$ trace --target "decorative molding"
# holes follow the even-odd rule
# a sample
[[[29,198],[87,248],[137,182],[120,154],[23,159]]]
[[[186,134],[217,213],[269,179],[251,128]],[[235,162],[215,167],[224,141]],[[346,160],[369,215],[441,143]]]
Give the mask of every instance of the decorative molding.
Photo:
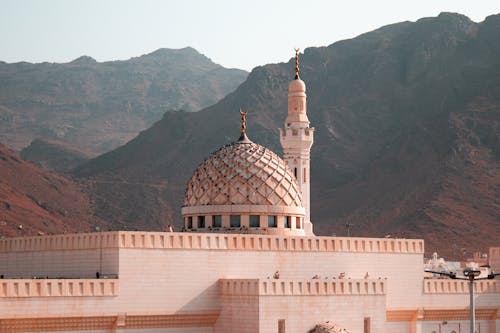
[[[0,317],[0,332],[4,333],[33,332],[65,331],[82,330],[110,330],[114,333],[117,328],[122,329],[127,329],[166,328],[213,327],[220,313],[218,312],[183,312],[179,313],[170,313],[166,314],[162,313],[129,314],[106,314],[90,316],[76,315],[61,315],[56,317],[50,316],[25,317],[5,318]]]
[[[434,309],[426,308],[420,309],[394,309],[386,311],[386,320],[390,322],[413,321],[417,320],[422,321],[465,320],[468,320],[470,314],[468,308],[432,308]],[[500,319],[500,308],[494,307],[477,307],[475,312],[477,320],[496,320]]]
[[[5,298],[52,297],[106,297],[119,295],[119,279],[0,279],[0,298]]]
[[[193,249],[230,250],[272,251],[332,252],[383,253],[414,254],[424,254],[424,241],[420,239],[357,238],[351,237],[312,237],[268,235],[222,234],[149,232],[117,231],[110,232],[29,237],[0,239],[0,253],[11,252],[22,252],[60,250],[92,249],[101,248],[137,248],[160,249]]]
[[[369,295],[386,295],[386,281],[377,279],[355,279],[335,280],[317,279],[299,280],[277,279],[221,279],[219,282],[219,290],[221,295],[236,296],[307,296],[330,295],[346,296]]]
[[[469,282],[462,280],[440,279],[424,279],[424,294],[469,294]],[[474,282],[474,287],[475,285],[474,291],[476,294],[487,293],[500,293],[500,285],[499,281],[493,280],[482,280]]]
[[[113,232],[102,232],[88,233],[68,234],[37,236],[27,237],[5,238],[0,240],[0,253],[11,252],[30,252],[37,251],[60,250],[94,249],[105,248],[118,248],[119,231],[115,231]]]

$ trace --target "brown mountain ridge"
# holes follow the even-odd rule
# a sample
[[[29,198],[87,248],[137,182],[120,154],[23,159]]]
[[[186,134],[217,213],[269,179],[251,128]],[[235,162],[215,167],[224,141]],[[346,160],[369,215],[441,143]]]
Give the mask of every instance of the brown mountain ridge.
[[[109,226],[93,214],[94,209],[88,195],[83,192],[81,186],[72,179],[45,170],[25,161],[16,153],[0,143],[0,236],[9,236],[33,235],[51,233],[80,232],[93,230],[97,226],[104,228]]]
[[[24,148],[20,153],[23,159],[37,164],[46,169],[64,173],[73,169],[92,158],[96,157],[98,155],[92,152],[91,152],[57,139],[40,138],[32,141],[29,146]]]
[[[22,62],[9,64],[0,61],[0,141],[13,149],[20,150],[36,138],[56,139],[95,153],[103,153],[124,144],[160,118],[164,112],[171,110],[197,111],[216,102],[233,90],[245,79],[248,73],[237,69],[228,69],[216,64],[192,48],[188,47],[181,49],[159,49],[152,53],[121,61],[98,62],[86,55],[67,63],[33,63]]]
[[[382,237],[418,237],[427,239],[427,252],[438,250],[443,254],[456,256],[497,244],[500,236],[500,69],[500,15],[493,15],[478,24],[459,14],[443,13],[436,17],[389,25],[350,40],[340,41],[327,47],[307,48],[301,58],[301,75],[308,87],[308,113],[316,134],[312,154],[312,220],[317,234],[346,235],[348,224],[351,235]],[[169,112],[158,122],[122,147],[90,161],[75,171],[75,175],[91,181],[89,190],[95,199],[97,214],[121,226],[144,229],[161,229],[168,223],[181,224],[180,211],[185,184],[198,164],[215,149],[236,139],[239,131],[238,112],[240,106],[249,111],[248,132],[252,140],[280,152],[277,130],[285,119],[287,86],[292,76],[293,64],[291,59],[288,63],[272,64],[255,68],[238,89],[216,104],[197,113]]]
[[[393,237],[416,237],[426,239],[426,253],[436,251],[453,258],[497,244],[500,237],[500,53],[500,15],[493,15],[478,24],[459,14],[444,13],[436,17],[389,25],[349,40],[338,42],[327,47],[307,48],[301,58],[301,76],[308,85],[308,116],[316,129],[311,164],[312,219],[317,235],[346,235],[346,224],[352,236]],[[185,184],[198,164],[214,150],[236,139],[239,134],[239,107],[249,111],[248,134],[252,140],[280,153],[277,128],[282,126],[286,113],[287,84],[292,79],[293,63],[291,59],[288,63],[272,64],[255,68],[239,87],[219,102],[199,112],[166,112],[162,119],[123,146],[89,161],[72,172],[79,178],[78,185],[68,177],[61,178],[82,195],[72,201],[81,203],[74,216],[89,228],[103,220],[109,221],[115,229],[162,230],[169,222],[180,228],[180,212]],[[38,209],[46,202],[57,202],[56,198],[44,200],[31,194]],[[50,177],[27,168],[37,178]],[[11,109],[3,106],[3,115],[10,115]],[[14,179],[12,173],[3,175],[0,179]],[[28,188],[18,194],[26,200]],[[60,204],[47,210],[55,214]],[[15,190],[22,185],[7,183]],[[78,62],[92,62],[89,58]],[[80,224],[69,228],[80,229]]]

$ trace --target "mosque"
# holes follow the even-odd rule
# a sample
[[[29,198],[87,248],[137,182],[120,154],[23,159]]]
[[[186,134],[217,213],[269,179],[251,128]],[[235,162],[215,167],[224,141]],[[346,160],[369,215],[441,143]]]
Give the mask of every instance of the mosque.
[[[467,281],[438,278],[424,274],[424,241],[420,239],[333,237],[314,236],[310,214],[310,151],[315,133],[307,117],[306,86],[299,76],[298,52],[296,52],[295,75],[288,86],[288,113],[279,135],[284,154],[282,158],[268,149],[251,141],[246,132],[246,113],[241,111],[241,135],[235,142],[214,152],[201,163],[188,182],[182,210],[184,232],[153,232],[117,231],[0,239],[0,332],[163,333],[291,333],[319,332],[318,324],[330,328],[329,332],[372,333],[469,333],[469,290]],[[475,282],[476,333],[500,333],[500,282],[492,279]],[[490,267],[500,270],[500,248],[489,248]]]

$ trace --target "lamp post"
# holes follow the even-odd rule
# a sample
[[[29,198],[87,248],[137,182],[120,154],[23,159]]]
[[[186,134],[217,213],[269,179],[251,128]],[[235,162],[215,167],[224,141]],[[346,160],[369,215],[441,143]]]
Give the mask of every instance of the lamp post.
[[[455,272],[434,271],[427,269],[423,270],[429,273],[439,274],[440,275],[447,276],[452,279],[467,280],[469,281],[469,285],[470,307],[469,306],[470,314],[470,333],[475,333],[475,312],[474,289],[474,282],[478,280],[493,279],[500,274],[500,273],[491,273],[486,277],[478,278],[481,272],[478,270],[474,270],[468,269],[463,271],[463,276],[457,276]]]

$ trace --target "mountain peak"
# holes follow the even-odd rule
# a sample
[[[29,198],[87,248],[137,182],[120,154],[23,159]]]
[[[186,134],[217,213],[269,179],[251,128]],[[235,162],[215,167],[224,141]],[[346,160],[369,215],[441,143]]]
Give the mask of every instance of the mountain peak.
[[[188,46],[186,47],[177,49],[169,48],[160,48],[146,55],[162,55],[176,53],[196,54],[200,54],[197,50],[192,47]]]
[[[160,48],[150,53],[142,55],[138,58],[148,58],[152,57],[159,58],[167,58],[173,56],[197,56],[206,57],[200,53],[195,49],[191,47],[186,47],[177,49],[167,48]]]
[[[473,22],[468,17],[464,15],[459,13],[449,12],[441,12],[438,16],[437,18],[443,20],[441,19],[452,20],[457,20],[462,21]]]
[[[89,56],[85,55],[84,55],[77,58],[70,62],[72,64],[94,64],[98,62],[93,58]]]

